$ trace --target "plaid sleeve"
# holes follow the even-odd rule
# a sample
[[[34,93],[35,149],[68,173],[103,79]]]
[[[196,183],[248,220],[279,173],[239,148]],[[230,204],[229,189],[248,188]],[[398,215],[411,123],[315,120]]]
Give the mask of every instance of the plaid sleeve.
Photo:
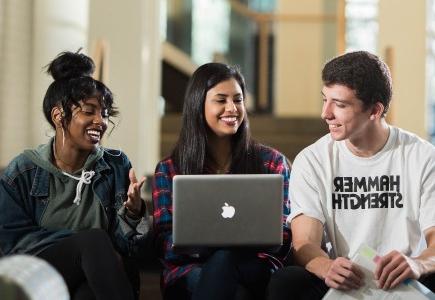
[[[283,177],[283,213],[282,217],[283,235],[283,244],[279,250],[275,254],[280,261],[284,262],[290,253],[291,237],[291,233],[290,229],[287,225],[286,221],[290,211],[289,187],[290,171],[290,165],[287,158],[279,152],[273,149],[268,149],[269,151],[263,157],[265,158],[264,163],[266,169],[268,173],[277,174],[281,174]]]
[[[170,250],[172,242],[172,177],[170,173],[170,168],[168,162],[162,161],[157,166],[155,172],[153,181],[152,196],[154,208],[153,214],[154,230],[156,235],[158,250],[160,254],[165,254],[163,258],[166,259],[166,254],[167,250]]]
[[[172,179],[176,174],[171,158],[161,162],[157,165],[154,176],[152,194],[154,207],[153,218],[157,249],[162,262],[164,266],[163,277],[163,283],[165,287],[170,284],[190,271],[194,266],[188,257],[174,253],[172,245],[172,214],[173,210],[172,199]]]

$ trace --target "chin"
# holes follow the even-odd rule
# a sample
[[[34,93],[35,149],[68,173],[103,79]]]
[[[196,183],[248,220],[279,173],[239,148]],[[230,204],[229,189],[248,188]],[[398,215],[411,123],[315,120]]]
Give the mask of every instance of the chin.
[[[336,141],[341,141],[346,139],[346,137],[341,134],[336,133],[334,134],[335,133],[330,133],[332,139]]]

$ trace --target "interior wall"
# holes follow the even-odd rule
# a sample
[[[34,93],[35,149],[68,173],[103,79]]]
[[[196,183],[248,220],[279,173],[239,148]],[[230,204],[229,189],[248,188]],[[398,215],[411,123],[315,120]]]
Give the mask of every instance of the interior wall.
[[[5,165],[15,156],[28,146],[30,136],[29,131],[30,124],[29,120],[30,110],[28,109],[30,102],[30,83],[31,77],[29,72],[31,65],[32,33],[32,19],[33,3],[29,1],[0,0],[0,114],[0,167]]]
[[[275,81],[274,114],[278,116],[303,116],[316,117],[320,115],[321,105],[320,89],[321,89],[320,71],[324,62],[324,25],[322,22],[298,21],[280,21],[275,23],[275,37],[276,41],[275,48]],[[307,1],[293,0],[279,0],[277,3],[277,10],[278,14],[320,15],[324,14],[325,9],[323,0],[310,0],[308,6]],[[335,40],[329,41],[335,45]]]
[[[0,143],[0,167],[6,165],[25,148],[31,148],[46,142],[53,134],[42,112],[42,102],[46,91],[52,80],[45,72],[44,67],[58,54],[62,51],[69,50],[74,51],[87,45],[87,16],[88,0],[36,0],[32,1],[22,0],[1,0],[0,21],[0,50],[0,122],[1,126]]]
[[[160,92],[160,24],[159,1],[151,1],[131,0],[127,1],[109,0],[91,0],[90,4],[89,45],[93,45],[99,40],[104,40],[108,47],[107,58],[108,80],[105,82],[115,95],[115,104],[119,107],[120,115],[115,121],[117,123],[112,133],[104,142],[106,146],[123,150],[129,157],[138,174],[152,173],[159,158],[160,132],[160,116],[159,112]]]
[[[399,6],[395,0],[379,0],[379,55],[385,59],[387,46],[392,48],[392,63],[391,67],[393,76],[393,97],[391,115],[392,124],[413,132],[424,138],[428,138],[428,134],[426,126],[426,121],[427,115],[425,111],[427,108],[426,101],[426,77],[425,73],[426,59],[426,1],[402,0]]]

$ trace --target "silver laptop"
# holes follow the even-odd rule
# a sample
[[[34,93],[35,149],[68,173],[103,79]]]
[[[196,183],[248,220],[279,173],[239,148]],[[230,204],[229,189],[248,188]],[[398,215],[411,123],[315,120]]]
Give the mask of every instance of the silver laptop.
[[[258,174],[253,175],[176,175],[173,180],[173,241],[174,247],[204,247],[261,246],[277,246],[282,244],[283,182],[282,176],[278,174]]]

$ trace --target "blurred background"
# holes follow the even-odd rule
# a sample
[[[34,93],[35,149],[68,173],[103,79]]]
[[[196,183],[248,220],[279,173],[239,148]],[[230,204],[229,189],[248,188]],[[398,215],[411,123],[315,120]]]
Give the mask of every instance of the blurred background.
[[[115,100],[121,114],[111,135],[105,138],[104,145],[125,151],[138,171],[143,174],[151,174],[158,160],[169,154],[178,134],[185,87],[190,75],[199,64],[216,61],[239,65],[246,78],[249,95],[248,104],[253,134],[256,139],[279,149],[291,159],[304,147],[313,142],[327,131],[320,118],[322,102],[320,95],[321,85],[320,72],[325,62],[335,56],[351,50],[368,50],[378,55],[388,63],[393,74],[394,92],[392,107],[387,117],[390,123],[416,133],[425,139],[435,142],[435,0],[277,0],[53,0],[0,0],[0,168],[6,166],[10,160],[24,149],[46,142],[53,133],[42,115],[42,99],[52,79],[44,73],[44,68],[60,51],[75,51],[81,48],[96,61],[97,69],[95,76],[105,82],[115,95]]]

